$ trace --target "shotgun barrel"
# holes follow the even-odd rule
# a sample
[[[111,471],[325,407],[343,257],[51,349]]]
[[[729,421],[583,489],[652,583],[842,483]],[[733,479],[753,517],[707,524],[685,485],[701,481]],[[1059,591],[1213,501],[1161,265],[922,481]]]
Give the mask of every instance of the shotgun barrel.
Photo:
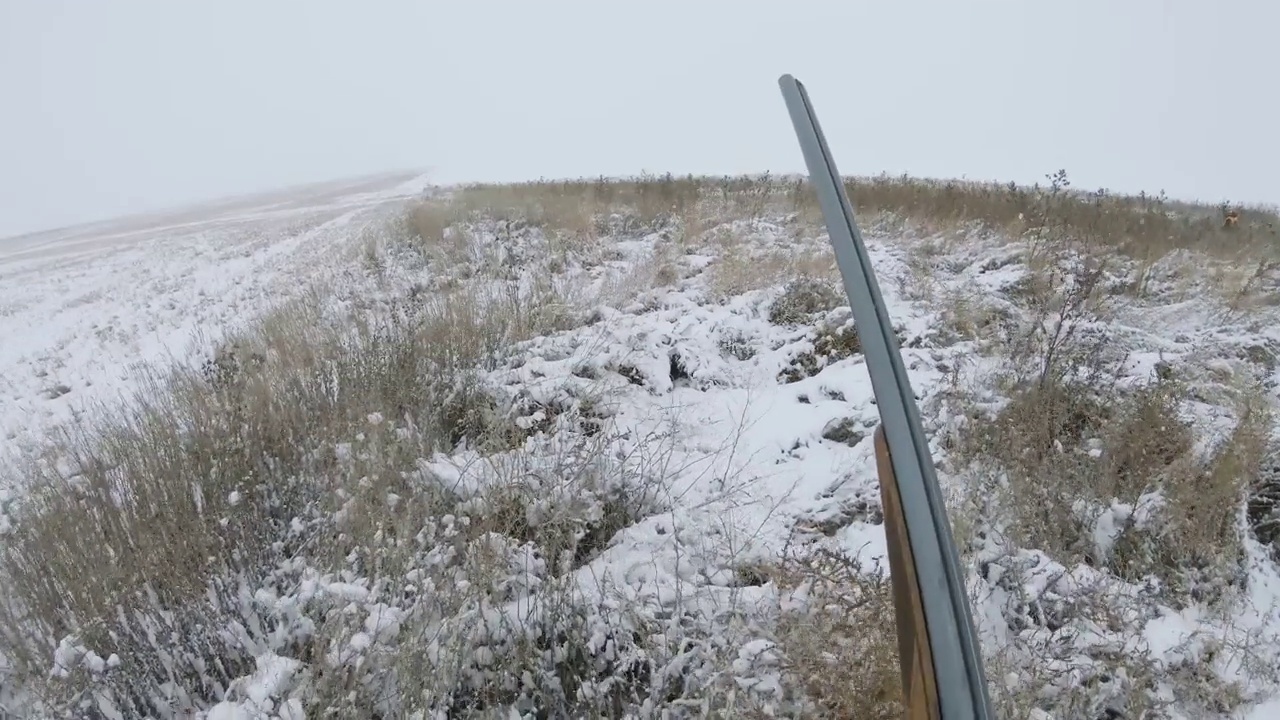
[[[917,406],[886,307],[848,198],[804,85],[790,75],[784,75],[778,80],[822,211],[857,328],[881,420],[875,436],[875,452],[884,512],[907,719],[982,720],[993,717],[980,650],[951,528]]]

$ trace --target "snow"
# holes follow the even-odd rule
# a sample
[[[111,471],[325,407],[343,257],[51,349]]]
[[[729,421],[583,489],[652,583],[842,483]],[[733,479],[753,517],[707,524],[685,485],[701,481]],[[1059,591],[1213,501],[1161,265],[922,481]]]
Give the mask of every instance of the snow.
[[[305,715],[300,701],[295,698],[284,700],[277,712],[273,698],[278,697],[287,686],[302,664],[298,661],[271,654],[265,654],[256,658],[257,672],[229,688],[228,695],[234,696],[243,694],[246,698],[240,702],[226,701],[218,703],[208,711],[207,720],[276,720],[305,720]]]
[[[0,240],[0,463],[12,462],[23,448],[35,447],[48,431],[90,408],[136,390],[140,364],[191,360],[227,331],[306,291],[351,264],[350,245],[360,228],[381,221],[400,202],[420,195],[427,179],[395,176],[312,186],[159,215],[146,216]]]
[[[669,445],[671,471],[655,512],[625,530],[576,577],[588,593],[606,576],[617,583],[611,602],[671,610],[694,588],[695,602],[727,603],[730,596],[764,600],[765,589],[731,587],[735,567],[774,557],[799,536],[817,539],[826,525],[836,528],[825,543],[874,561],[887,555],[882,528],[857,515],[878,492],[870,439],[879,417],[861,356],[828,359],[808,377],[780,383],[778,374],[815,346],[815,327],[776,325],[766,319],[778,286],[712,302],[698,274],[709,258],[684,257],[688,279],[611,308],[601,307],[587,327],[531,340],[520,347],[521,361],[488,372],[487,383],[544,405],[578,387],[607,391],[612,421],[636,438],[662,437]],[[354,261],[349,243],[361,227],[385,221],[405,200],[425,192],[425,180],[397,178],[213,208],[207,211],[55,233],[0,243],[0,463],[12,458],[85,409],[135,389],[138,363],[192,360],[220,335],[317,284],[340,278]],[[915,273],[901,239],[872,228],[867,232],[873,264],[902,341],[904,361],[922,407],[944,391],[953,369],[973,363],[973,343],[932,343],[947,292],[977,293],[999,308],[1002,293],[1025,273],[1010,247],[988,240],[960,248],[934,269],[932,299],[914,284]],[[1230,322],[1211,298],[1194,296],[1127,307],[1113,328],[1129,343],[1129,379],[1148,377],[1159,361],[1181,363],[1205,376],[1228,377],[1249,373],[1236,349],[1280,343],[1280,323]],[[1238,639],[1274,633],[1280,578],[1269,567],[1256,571],[1240,610],[1230,619],[1207,617],[1195,606],[1150,620],[1140,640],[1167,663],[1196,652],[1202,635]],[[259,595],[282,612],[324,596],[359,618],[359,630],[331,649],[328,660],[335,668],[352,663],[397,635],[410,612],[362,579],[311,576],[286,595]],[[1092,569],[1064,567],[1041,552],[1025,550],[1018,588],[1004,588],[1001,565],[985,578],[990,594],[973,609],[985,640],[996,643],[1009,632],[1001,608],[1015,594],[1048,604],[1099,581]],[[256,672],[241,679],[203,716],[209,720],[305,717],[302,701],[290,696],[301,662],[266,651],[256,658]],[[741,691],[765,695],[781,693],[773,642],[756,637],[739,644],[730,668]],[[1145,496],[1137,506],[1118,503],[1094,517],[1093,543],[1104,558],[1125,526],[1148,522],[1161,498]],[[53,672],[105,672],[120,662],[67,640],[52,660]],[[419,458],[418,471],[467,493],[472,455]],[[528,586],[539,580],[531,558],[506,546],[512,566],[525,568]],[[848,322],[848,308],[826,312],[817,324],[838,329]],[[1208,429],[1222,422],[1220,410],[1206,402],[1196,421]],[[1276,716],[1280,701],[1264,701],[1252,710],[1257,720]],[[1089,629],[1077,642],[1103,644],[1113,639],[1102,629]],[[651,236],[623,249],[633,263],[654,242]],[[747,234],[763,246],[778,241],[766,226]],[[495,624],[500,614],[528,612],[528,605],[488,609]],[[807,600],[802,591],[781,601],[785,608],[801,608]],[[736,342],[753,349],[747,358],[723,351]],[[494,650],[480,645],[474,658],[481,667]],[[1224,659],[1218,668],[1224,675],[1241,671]],[[534,412],[523,420],[529,427],[547,419]],[[388,420],[376,414],[367,418],[372,428]],[[947,492],[962,491],[944,474]],[[532,506],[531,519],[548,507]],[[350,458],[349,443],[337,455]]]

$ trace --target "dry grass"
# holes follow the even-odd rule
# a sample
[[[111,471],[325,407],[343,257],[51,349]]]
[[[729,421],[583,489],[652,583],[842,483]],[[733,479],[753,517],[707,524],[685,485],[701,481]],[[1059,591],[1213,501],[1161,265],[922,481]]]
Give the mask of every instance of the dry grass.
[[[783,612],[776,631],[782,665],[790,680],[802,688],[814,704],[812,717],[881,719],[902,718],[901,692],[894,604],[887,573],[863,566],[858,557],[821,550],[782,565],[772,576],[785,596],[803,593],[801,607]]]
[[[1018,546],[1040,548],[1068,565],[1078,562],[1107,569],[1134,583],[1154,576],[1164,582],[1168,601],[1176,605],[1210,596],[1243,579],[1243,537],[1236,521],[1249,478],[1258,476],[1272,422],[1264,391],[1259,387],[1236,388],[1238,426],[1208,458],[1194,452],[1201,436],[1181,412],[1193,393],[1168,367],[1144,387],[1118,386],[1126,355],[1105,329],[1117,296],[1108,282],[1111,263],[1096,235],[1066,236],[1040,232],[1026,252],[1030,271],[1011,294],[1023,314],[1019,322],[1006,317],[1005,366],[997,380],[1007,401],[987,422],[971,424],[974,430],[958,438],[957,458],[982,465],[1000,476],[1009,527]],[[1129,512],[1112,547],[1098,548],[1093,526],[1118,503]],[[1039,229],[1062,227],[1048,214],[1036,223]]]
[[[642,177],[632,182],[617,182],[604,179],[593,181],[542,182],[507,185],[473,184],[458,191],[451,202],[464,213],[513,221],[518,220],[540,228],[551,228],[596,240],[609,229],[612,214],[619,213],[641,225],[650,225],[665,219],[683,216],[697,201],[700,179],[667,177]]]
[[[885,215],[938,228],[977,223],[1016,237],[1032,227],[1052,203],[1052,219],[1062,234],[1099,237],[1110,247],[1136,259],[1154,259],[1176,249],[1192,249],[1231,259],[1270,250],[1280,241],[1280,218],[1273,207],[1240,207],[1242,220],[1236,229],[1224,229],[1222,205],[1170,201],[1162,195],[1125,196],[1102,191],[1082,192],[1072,189],[1064,171],[1047,178],[1045,185],[1028,187],[1005,184],[883,176],[846,179],[846,187],[863,223],[875,224]],[[810,226],[822,222],[814,194],[803,179],[766,176],[665,176],[618,180],[543,181],[511,185],[472,185],[459,192],[463,207],[504,211],[550,227],[580,230],[592,224],[583,218],[624,211],[646,224],[670,218],[758,218],[768,214],[793,213]]]
[[[749,291],[773,287],[801,278],[838,287],[839,276],[834,257],[829,247],[815,247],[812,242],[789,248],[760,247],[756,245],[730,239],[721,239],[714,246],[715,265],[711,268],[710,289],[717,298],[729,298]]]
[[[475,313],[463,314],[455,303],[443,302],[439,314],[411,326],[331,328],[310,310],[323,304],[320,297],[271,315],[256,332],[232,342],[203,368],[180,369],[167,378],[157,377],[123,409],[108,409],[101,420],[69,428],[56,447],[70,462],[64,467],[41,465],[29,479],[37,490],[22,530],[8,548],[9,570],[23,598],[47,612],[64,605],[68,624],[107,619],[130,590],[149,584],[163,597],[183,600],[203,591],[211,574],[222,570],[210,558],[226,559],[225,549],[251,547],[260,527],[221,524],[231,510],[227,498],[234,492],[255,511],[241,514],[256,520],[290,498],[258,494],[264,476],[281,481],[294,474],[321,473],[335,461],[322,447],[348,435],[372,413],[390,412],[399,419],[412,408],[437,408],[441,413],[412,419],[443,447],[456,426],[449,414],[450,398],[468,390],[462,376],[493,342],[494,329],[477,326]],[[79,576],[84,582],[62,583]]]
[[[1129,392],[1076,382],[1052,382],[1014,391],[1007,405],[960,449],[960,455],[1003,475],[999,496],[1008,522],[1006,529],[1018,546],[1040,548],[1068,566],[1079,562],[1107,569],[1124,579],[1139,583],[1153,576],[1164,582],[1164,601],[1176,606],[1213,597],[1244,579],[1242,537],[1236,520],[1249,477],[1256,477],[1271,420],[1259,393],[1244,397],[1237,426],[1208,459],[1195,457],[1196,432],[1177,410],[1186,393],[1174,381],[1160,381]],[[1118,504],[1129,509],[1110,545],[1099,547],[1094,526]]]
[[[1026,714],[1034,708],[1074,717],[1113,711],[1135,716],[1169,709],[1156,690],[1163,684],[1177,687],[1178,702],[1227,713],[1244,702],[1239,685],[1196,661],[1171,669],[1146,654],[1141,627],[1158,607],[1226,608],[1240,596],[1248,580],[1245,549],[1247,528],[1239,521],[1252,479],[1260,475],[1273,425],[1270,403],[1262,387],[1246,382],[1214,391],[1234,402],[1235,425],[1222,437],[1212,437],[1185,412],[1204,391],[1185,382],[1179,369],[1163,363],[1145,384],[1122,383],[1127,355],[1107,325],[1125,289],[1105,236],[1093,232],[1071,233],[1056,213],[1060,200],[1035,219],[1019,259],[1029,270],[1006,295],[1014,304],[998,312],[979,301],[966,311],[953,310],[954,334],[986,340],[977,346],[999,358],[998,368],[989,378],[956,377],[952,410],[969,419],[943,436],[949,460],[971,486],[957,528],[988,580],[1018,598],[1039,582],[1053,585],[1061,575],[1022,576],[1052,559],[1061,569],[1090,568],[1094,579],[1023,600],[1009,623],[1025,636],[991,658],[992,677],[1019,676],[1018,688],[992,687],[1003,713]],[[1099,629],[1111,639],[1080,647],[1070,640],[1082,627]],[[1003,400],[992,404],[989,390]]]

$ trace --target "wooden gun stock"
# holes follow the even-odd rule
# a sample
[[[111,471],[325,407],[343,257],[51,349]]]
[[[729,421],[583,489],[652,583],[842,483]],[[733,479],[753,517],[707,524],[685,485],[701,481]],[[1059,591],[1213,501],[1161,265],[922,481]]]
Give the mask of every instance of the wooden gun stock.
[[[882,425],[878,426],[874,436],[875,453],[885,522],[891,585],[895,608],[904,712],[906,720],[939,720],[941,716],[931,651],[929,645],[921,590],[914,558],[908,540],[902,502]]]

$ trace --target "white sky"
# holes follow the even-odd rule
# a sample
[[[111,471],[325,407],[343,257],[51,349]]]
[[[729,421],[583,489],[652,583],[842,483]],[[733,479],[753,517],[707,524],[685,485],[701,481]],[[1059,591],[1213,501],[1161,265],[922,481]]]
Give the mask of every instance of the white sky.
[[[1178,198],[1280,203],[1280,102],[1273,89],[1280,85],[1280,4],[1263,0],[770,0],[455,0],[221,0],[210,2],[119,0],[0,0],[0,236],[285,185],[389,170],[434,168],[441,180],[506,180],[640,172],[799,172],[804,167],[775,79],[788,71],[807,85],[842,173],[895,173],[1032,182],[1063,166],[1078,187],[1166,191]]]

